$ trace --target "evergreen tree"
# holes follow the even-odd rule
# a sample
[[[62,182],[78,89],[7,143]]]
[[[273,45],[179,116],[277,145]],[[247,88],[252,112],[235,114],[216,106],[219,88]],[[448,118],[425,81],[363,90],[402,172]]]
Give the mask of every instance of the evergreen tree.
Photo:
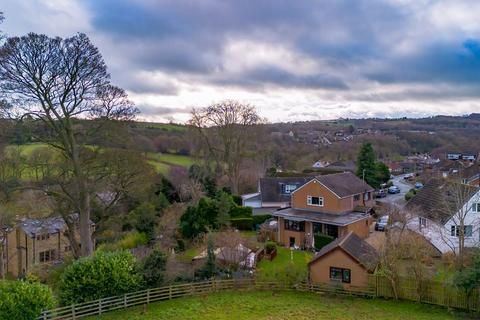
[[[230,211],[235,205],[233,201],[231,196],[224,192],[220,191],[216,196],[217,200],[217,207],[218,211],[217,220],[217,224],[220,228],[229,226]]]
[[[361,147],[358,155],[357,162],[357,167],[356,174],[359,178],[364,179],[366,183],[373,187],[378,188],[380,183],[377,178],[376,156],[372,146],[370,142],[365,142]]]

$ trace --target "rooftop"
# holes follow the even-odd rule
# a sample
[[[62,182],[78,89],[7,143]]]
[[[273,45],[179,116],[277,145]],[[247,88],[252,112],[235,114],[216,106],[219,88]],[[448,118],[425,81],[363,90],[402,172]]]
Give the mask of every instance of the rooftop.
[[[335,249],[339,247],[359,263],[363,265],[367,270],[372,271],[375,269],[375,262],[377,257],[377,253],[375,249],[370,245],[366,242],[357,236],[354,232],[350,231],[345,237],[338,238],[322,248],[314,257],[309,263],[310,264],[324,256]]]
[[[329,174],[315,177],[315,178],[338,196],[342,198],[353,195],[363,193],[367,191],[373,191],[374,189],[364,181],[352,173],[350,172],[342,172],[344,173]]]
[[[307,182],[313,179],[313,177],[268,177],[260,179],[260,190],[262,202],[290,202],[291,198],[291,194],[285,192],[285,185],[296,185],[296,188],[298,188]]]
[[[359,212],[348,212],[340,214],[322,213],[322,212],[302,210],[298,209],[288,208],[273,212],[272,215],[278,217],[282,217],[290,220],[301,221],[307,221],[323,223],[340,226],[345,226],[350,224],[356,221],[364,219],[370,216],[369,213]]]
[[[449,220],[452,215],[460,210],[471,197],[480,190],[480,188],[463,184],[450,181],[443,179],[432,179],[424,185],[410,201],[406,204],[405,209],[412,211],[431,220],[438,221],[444,223]]]

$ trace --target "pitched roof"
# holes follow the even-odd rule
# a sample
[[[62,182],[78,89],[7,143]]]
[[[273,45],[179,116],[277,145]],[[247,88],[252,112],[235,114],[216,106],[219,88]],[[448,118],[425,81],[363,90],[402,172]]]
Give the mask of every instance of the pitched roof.
[[[261,198],[262,202],[289,202],[291,199],[291,195],[288,193],[284,193],[283,185],[296,185],[297,189],[304,184],[309,181],[313,179],[313,177],[268,177],[260,179],[260,188]]]
[[[350,172],[343,172],[345,173],[340,173],[317,176],[316,179],[341,198],[357,194],[363,193],[367,191],[373,191],[374,189],[364,181],[356,176]]]
[[[476,193],[480,190],[480,188],[459,183],[444,179],[432,179],[426,183],[422,189],[418,190],[417,194],[406,204],[405,208],[431,220],[437,221],[444,223],[448,221],[454,213],[461,209],[462,206]]]
[[[375,249],[369,244],[360,238],[351,230],[347,235],[337,239],[325,246],[317,253],[309,263],[309,265],[318,260],[330,252],[339,247],[359,263],[364,266],[367,270],[372,271],[375,269],[375,262],[377,258],[377,253]]]
[[[24,231],[29,237],[33,237],[39,234],[53,233],[62,232],[66,230],[67,226],[64,219],[59,216],[54,217],[40,218],[39,219],[27,218],[20,221],[16,226]],[[78,223],[78,214],[71,214],[68,219],[72,219],[73,223]],[[89,221],[91,225],[95,224],[91,221]]]
[[[327,166],[326,167],[330,169],[342,170],[355,171],[356,165],[354,161],[348,160],[346,161],[340,161],[334,162],[330,164]]]

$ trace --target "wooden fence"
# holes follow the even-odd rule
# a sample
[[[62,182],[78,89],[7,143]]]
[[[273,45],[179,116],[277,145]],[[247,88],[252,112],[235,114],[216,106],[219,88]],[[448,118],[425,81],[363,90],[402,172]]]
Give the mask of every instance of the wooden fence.
[[[222,291],[237,290],[253,290],[257,291],[268,290],[296,291],[353,296],[395,298],[394,291],[387,278],[379,276],[371,276],[368,286],[360,287],[336,285],[314,284],[304,282],[296,284],[291,284],[278,282],[258,281],[252,278],[244,279],[215,280],[166,286],[129,293],[119,296],[106,298],[44,311],[38,320],[57,320],[78,319],[89,316],[100,315],[106,312],[141,305],[145,305],[156,301],[167,300],[181,297],[196,296]],[[443,306],[476,311],[480,311],[480,304],[478,290],[468,297],[464,292],[451,287],[443,286],[440,282],[428,281],[420,285],[413,279],[400,279],[397,292],[398,298]]]
[[[431,280],[419,281],[413,278],[400,278],[396,286],[397,296],[400,299],[408,300],[448,307],[473,311],[480,311],[480,299],[479,290],[473,290],[469,295],[464,291],[447,284],[437,281]],[[371,276],[370,281],[370,287],[375,288],[375,296],[387,298],[395,298],[395,291],[392,284],[386,277],[378,276]]]

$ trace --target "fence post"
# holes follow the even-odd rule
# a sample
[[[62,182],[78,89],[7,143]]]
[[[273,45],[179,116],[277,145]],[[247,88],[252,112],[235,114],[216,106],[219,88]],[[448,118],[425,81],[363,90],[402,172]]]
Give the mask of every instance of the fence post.
[[[169,299],[172,299],[172,285],[169,285]]]
[[[99,298],[98,303],[99,314],[102,314],[102,300],[100,299]]]
[[[150,293],[151,289],[148,289],[147,292],[147,304],[151,303],[150,302]]]
[[[42,311],[42,316],[43,320],[47,320],[47,313],[45,310],[43,313]]]
[[[123,305],[124,305],[124,309],[128,308],[127,307],[127,294],[124,294]]]
[[[71,305],[71,309],[72,319],[76,320],[74,319],[76,319],[76,312],[75,305],[73,304]]]

